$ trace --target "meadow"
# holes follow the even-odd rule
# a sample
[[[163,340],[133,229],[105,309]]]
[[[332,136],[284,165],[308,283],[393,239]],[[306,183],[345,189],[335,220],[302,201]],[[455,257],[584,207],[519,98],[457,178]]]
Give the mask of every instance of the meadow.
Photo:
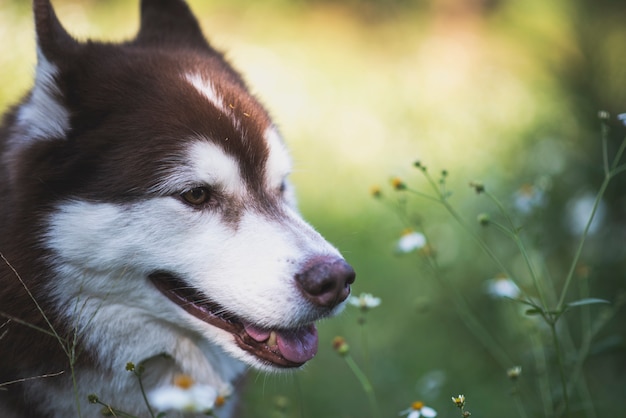
[[[270,109],[290,147],[296,168],[292,176],[303,216],[339,248],[358,273],[352,295],[368,293],[381,300],[379,306],[347,306],[343,314],[319,324],[320,349],[315,359],[299,373],[269,375],[251,372],[246,388],[242,417],[328,418],[418,416],[458,417],[469,411],[473,417],[607,417],[623,415],[626,389],[626,173],[624,150],[626,99],[626,5],[616,1],[472,0],[345,0],[189,1],[209,38],[244,75],[255,93]],[[28,0],[0,0],[0,109],[16,102],[31,84],[36,53]],[[56,11],[70,32],[78,37],[120,40],[134,36],[138,20],[138,2],[125,0],[55,0]]]

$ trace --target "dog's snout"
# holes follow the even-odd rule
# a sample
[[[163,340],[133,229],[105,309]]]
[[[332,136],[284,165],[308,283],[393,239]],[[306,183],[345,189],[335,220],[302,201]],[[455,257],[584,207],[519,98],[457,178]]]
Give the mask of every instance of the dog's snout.
[[[355,281],[355,272],[351,266],[342,258],[321,258],[306,264],[302,272],[296,275],[296,280],[299,287],[304,296],[315,305],[326,308],[333,308],[345,300],[350,295],[350,285]]]

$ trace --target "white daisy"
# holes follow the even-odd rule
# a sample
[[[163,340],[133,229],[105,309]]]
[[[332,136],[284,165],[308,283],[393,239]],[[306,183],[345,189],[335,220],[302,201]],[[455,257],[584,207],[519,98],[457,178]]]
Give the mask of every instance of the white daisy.
[[[510,278],[504,277],[496,277],[498,278],[491,279],[486,282],[486,289],[487,293],[494,297],[505,297],[515,299],[519,297],[521,293],[519,288]]]
[[[417,401],[412,403],[411,407],[401,412],[400,415],[407,415],[407,418],[421,418],[419,417],[431,418],[436,417],[437,413],[433,408],[426,406],[422,401]]]
[[[188,412],[205,412],[210,411],[215,407],[215,403],[219,395],[218,391],[213,387],[206,385],[195,384],[192,379],[185,375],[179,376],[175,379],[174,385],[157,388],[148,394],[149,403],[155,408],[160,411],[173,410]]]
[[[358,296],[350,296],[348,303],[363,310],[367,310],[379,306],[381,302],[381,298],[375,297],[371,294],[367,293],[362,293]]]
[[[397,245],[397,251],[401,253],[409,253],[422,248],[426,245],[427,241],[425,236],[421,233],[412,230],[408,230],[403,233],[402,237],[398,240]]]

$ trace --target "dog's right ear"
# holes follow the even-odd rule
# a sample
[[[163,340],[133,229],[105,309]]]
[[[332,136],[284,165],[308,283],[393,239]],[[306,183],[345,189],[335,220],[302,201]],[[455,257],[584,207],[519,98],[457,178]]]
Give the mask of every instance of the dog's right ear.
[[[80,43],[70,36],[58,19],[54,10],[49,0],[33,0],[33,8],[38,49],[49,62],[56,62],[62,60],[65,55],[69,52],[74,51],[79,47]]]
[[[136,44],[149,45],[170,45],[182,47],[190,47],[207,50],[211,48],[204,37],[199,24],[188,5],[184,0],[141,0],[141,23],[139,32],[135,40]]]

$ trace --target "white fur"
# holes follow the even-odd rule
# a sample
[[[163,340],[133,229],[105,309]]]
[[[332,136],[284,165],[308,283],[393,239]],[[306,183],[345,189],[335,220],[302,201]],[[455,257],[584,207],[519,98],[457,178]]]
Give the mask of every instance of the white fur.
[[[227,110],[223,101],[222,97],[219,96],[211,82],[205,79],[201,74],[197,73],[186,73],[183,77],[187,82],[193,86],[206,98],[217,108],[223,112],[223,113],[227,113]]]
[[[28,102],[21,107],[17,115],[18,125],[26,131],[26,135],[20,137],[20,141],[44,138],[59,138],[64,137],[69,127],[69,112],[58,99],[60,92],[55,82],[55,78],[58,73],[58,68],[46,59],[42,52],[38,49],[37,55],[38,61],[36,72],[35,84]]]
[[[282,182],[286,180],[286,176],[291,172],[292,166],[290,157],[286,147],[275,127],[270,126],[266,131],[264,136],[268,145],[269,151],[269,155],[266,167],[266,172],[267,184],[271,185],[278,188]]]
[[[226,154],[222,147],[206,140],[202,140],[194,143],[189,147],[188,157],[192,163],[193,175],[196,180],[204,184],[216,186],[233,195],[242,197],[244,188],[238,162],[233,156]]]
[[[236,228],[225,224],[217,213],[190,208],[175,197],[160,197],[130,204],[94,203],[76,200],[64,201],[49,218],[49,228],[45,236],[45,245],[53,251],[57,277],[50,289],[58,307],[83,338],[86,349],[97,356],[98,363],[110,372],[105,386],[96,372],[80,377],[79,386],[82,396],[95,391],[103,399],[120,405],[141,408],[141,402],[137,402],[136,382],[123,368],[128,361],[137,363],[164,353],[173,359],[154,370],[154,377],[145,382],[147,390],[170,382],[175,373],[186,373],[199,383],[219,387],[234,380],[249,364],[269,369],[256,358],[238,347],[229,333],[201,321],[167,299],[150,282],[146,276],[157,270],[173,271],[194,287],[203,291],[227,310],[246,320],[265,327],[294,327],[312,322],[320,315],[313,307],[303,301],[293,279],[300,265],[314,255],[338,255],[337,250],[329,244],[285,202],[285,218],[272,220],[250,209],[243,214]],[[191,165],[189,182],[218,182],[240,188],[239,199],[245,198],[243,186],[237,182],[232,159],[207,142],[198,142],[191,146],[189,154],[204,160]],[[59,387],[57,391],[39,394],[36,384],[30,393],[35,397],[47,396],[64,405],[69,417],[74,406],[70,388]],[[221,167],[222,173],[215,172],[214,167]],[[140,409],[132,412],[146,414]]]

